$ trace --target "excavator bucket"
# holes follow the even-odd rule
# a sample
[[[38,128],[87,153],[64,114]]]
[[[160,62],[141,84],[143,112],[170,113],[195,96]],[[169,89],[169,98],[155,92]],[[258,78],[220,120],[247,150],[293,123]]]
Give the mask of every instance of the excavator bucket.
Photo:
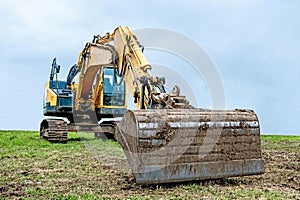
[[[125,153],[137,183],[146,184],[150,184],[196,180],[212,179],[236,176],[254,175],[264,173],[264,165],[261,154],[259,122],[255,113],[251,110],[232,110],[228,111],[222,110],[190,109],[158,109],[156,110],[130,110],[126,112],[121,121],[117,125],[115,136],[121,145]]]

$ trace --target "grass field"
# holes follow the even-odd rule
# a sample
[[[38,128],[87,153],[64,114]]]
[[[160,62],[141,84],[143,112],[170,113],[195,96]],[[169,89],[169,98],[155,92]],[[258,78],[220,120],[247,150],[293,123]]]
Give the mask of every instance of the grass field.
[[[184,183],[156,185],[149,186],[136,184],[129,168],[122,150],[118,143],[110,140],[106,141],[93,139],[93,135],[87,135],[83,138],[74,133],[69,134],[69,142],[65,144],[54,144],[39,139],[39,133],[27,131],[0,131],[0,199],[117,199],[300,199],[300,136],[261,136],[263,156],[267,173],[258,176],[230,178],[207,181],[200,181]]]

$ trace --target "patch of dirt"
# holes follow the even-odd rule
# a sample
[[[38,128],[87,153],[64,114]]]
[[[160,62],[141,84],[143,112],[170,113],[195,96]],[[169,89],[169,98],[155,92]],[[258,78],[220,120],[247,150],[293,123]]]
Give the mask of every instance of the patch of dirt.
[[[160,194],[170,194],[182,193],[181,187],[190,184],[195,184],[206,187],[211,187],[215,189],[220,189],[225,191],[233,189],[237,187],[244,189],[255,189],[267,192],[276,191],[286,194],[289,198],[300,199],[300,151],[278,150],[270,149],[267,144],[262,144],[263,157],[265,164],[265,173],[261,175],[242,177],[227,178],[214,180],[189,182],[187,183],[179,183],[155,185],[140,185],[136,184],[133,175],[129,172],[122,174],[116,171],[110,172],[113,178],[110,182],[110,185],[118,189],[121,193],[117,195],[113,194],[114,195],[109,197],[120,197],[136,195],[148,196],[150,195],[157,194],[157,187],[162,188]]]
[[[15,182],[11,182],[0,186],[0,197],[16,197],[21,196],[25,194],[24,187],[22,184]]]
[[[165,122],[158,132],[154,135],[149,139],[161,139],[166,140],[167,144],[168,143],[174,138],[174,131],[167,122]]]

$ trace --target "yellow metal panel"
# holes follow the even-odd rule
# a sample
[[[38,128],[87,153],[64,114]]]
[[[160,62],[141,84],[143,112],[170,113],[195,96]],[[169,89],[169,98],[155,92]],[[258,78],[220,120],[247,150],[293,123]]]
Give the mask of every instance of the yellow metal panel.
[[[46,103],[50,103],[50,106],[56,106],[57,104],[57,95],[52,91],[53,90],[49,88],[49,82],[48,82],[45,87],[46,101]]]

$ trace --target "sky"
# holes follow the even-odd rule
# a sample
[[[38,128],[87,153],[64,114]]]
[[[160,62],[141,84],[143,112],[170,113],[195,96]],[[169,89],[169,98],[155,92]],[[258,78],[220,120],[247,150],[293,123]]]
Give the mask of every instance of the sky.
[[[108,1],[98,0],[54,0],[50,1],[38,0],[18,0],[10,1],[0,0],[0,36],[1,40],[0,55],[1,62],[0,73],[0,129],[10,129],[39,130],[39,124],[43,117],[42,112],[42,106],[44,87],[49,75],[52,60],[55,56],[62,68],[60,78],[64,80],[70,67],[77,62],[78,55],[86,42],[91,40],[94,35],[103,35],[114,30],[119,25],[128,26],[132,29],[157,28],[175,31],[191,39],[204,49],[213,61],[221,77],[224,86],[226,98],[226,105],[228,109],[245,108],[254,109],[258,116],[263,134],[285,134],[300,135],[300,91],[298,87],[300,83],[300,39],[299,12],[300,2],[296,0],[220,0],[196,1],[190,0],[140,1],[136,0],[122,1],[112,0]],[[184,65],[180,59],[174,55],[149,49],[146,55],[149,61],[166,66],[180,64]],[[203,103],[203,107],[210,106],[204,80],[199,80],[199,99],[204,98],[196,105]]]

